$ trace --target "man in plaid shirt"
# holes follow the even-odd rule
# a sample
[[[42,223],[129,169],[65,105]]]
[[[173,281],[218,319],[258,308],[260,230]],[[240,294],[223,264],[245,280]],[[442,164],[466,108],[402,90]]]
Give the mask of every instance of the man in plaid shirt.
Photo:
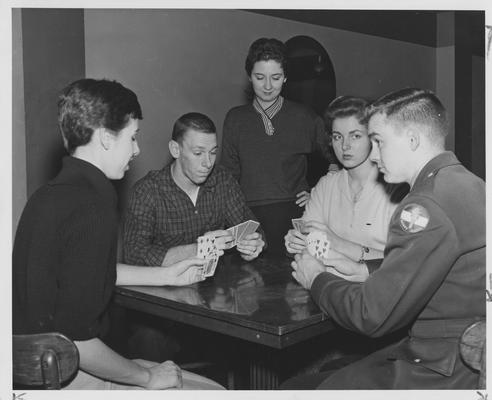
[[[126,214],[124,229],[124,262],[137,265],[166,266],[196,254],[197,250],[196,238],[206,233],[214,235],[220,252],[229,247],[233,237],[225,228],[256,218],[247,206],[243,195],[237,182],[225,168],[219,165],[214,167],[218,148],[215,124],[206,116],[199,113],[189,113],[180,117],[174,125],[169,148],[174,161],[159,171],[152,171],[136,183],[133,188]],[[265,244],[260,233],[256,232],[248,235],[237,243],[237,248],[243,259],[249,261],[257,257]]]

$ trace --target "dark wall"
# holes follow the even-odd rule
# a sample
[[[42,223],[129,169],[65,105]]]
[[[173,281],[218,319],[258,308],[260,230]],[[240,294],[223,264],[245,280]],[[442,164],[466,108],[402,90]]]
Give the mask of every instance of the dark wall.
[[[58,172],[64,152],[61,138],[57,124],[57,97],[60,90],[70,82],[85,76],[84,19],[84,11],[77,9],[22,9],[22,25],[24,81],[26,148],[27,192],[28,197],[40,186],[53,177]]]
[[[455,12],[455,122],[455,151],[458,158],[465,166],[485,180],[485,59],[484,53],[485,45],[485,39],[482,28],[485,24],[485,12],[470,11]]]

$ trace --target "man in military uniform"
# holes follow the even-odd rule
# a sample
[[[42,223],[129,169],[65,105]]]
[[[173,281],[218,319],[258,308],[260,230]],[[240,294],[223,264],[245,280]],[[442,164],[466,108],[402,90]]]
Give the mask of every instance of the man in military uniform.
[[[404,89],[384,96],[371,105],[367,113],[369,132],[374,146],[370,158],[376,162],[386,181],[391,183],[406,182],[411,186],[410,192],[397,208],[391,220],[389,234],[383,260],[356,263],[334,253],[322,263],[306,253],[295,256],[293,277],[310,290],[316,303],[341,326],[375,338],[408,326],[408,337],[335,372],[325,372],[308,378],[312,388],[327,389],[476,389],[479,375],[462,362],[459,352],[460,335],[474,321],[485,318],[485,186],[483,181],[465,168],[452,153],[444,150],[447,128],[445,108],[431,91],[415,89]],[[285,388],[294,389],[293,380]]]

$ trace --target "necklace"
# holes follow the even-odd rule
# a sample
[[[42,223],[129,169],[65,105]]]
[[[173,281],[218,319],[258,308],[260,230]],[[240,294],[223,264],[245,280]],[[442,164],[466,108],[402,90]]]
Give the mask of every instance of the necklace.
[[[352,190],[352,199],[354,203],[358,202],[359,201],[362,194],[362,192],[364,188],[364,186],[362,186],[358,191],[354,192]]]
[[[361,197],[364,187],[364,185],[361,185],[356,191],[350,184],[349,182],[349,188],[351,196],[353,203],[355,203],[359,201]]]

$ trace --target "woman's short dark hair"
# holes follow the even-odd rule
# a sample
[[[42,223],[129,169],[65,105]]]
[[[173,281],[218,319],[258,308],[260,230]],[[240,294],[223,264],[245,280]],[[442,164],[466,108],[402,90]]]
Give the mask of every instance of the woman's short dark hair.
[[[248,76],[250,76],[255,63],[259,61],[264,61],[273,60],[279,63],[284,71],[284,75],[287,76],[287,53],[285,44],[279,40],[274,38],[260,38],[253,42],[250,47],[245,62],[245,69]]]
[[[216,128],[212,120],[207,116],[203,114],[196,112],[192,112],[185,114],[178,118],[173,127],[172,136],[172,140],[181,143],[185,132],[190,129],[205,133],[216,133]]]
[[[342,118],[354,116],[361,124],[365,125],[365,115],[366,109],[369,105],[369,101],[361,97],[347,96],[339,96],[330,103],[324,113],[324,120],[327,131],[329,134],[331,131],[333,121],[337,118]]]
[[[143,119],[141,108],[135,93],[118,82],[104,79],[99,80],[91,79],[82,79],[72,83],[63,90],[59,97],[58,106],[58,121],[67,151],[72,155],[77,147],[87,144],[91,139],[94,130],[103,127],[116,134],[125,128],[131,118],[138,119]]]

